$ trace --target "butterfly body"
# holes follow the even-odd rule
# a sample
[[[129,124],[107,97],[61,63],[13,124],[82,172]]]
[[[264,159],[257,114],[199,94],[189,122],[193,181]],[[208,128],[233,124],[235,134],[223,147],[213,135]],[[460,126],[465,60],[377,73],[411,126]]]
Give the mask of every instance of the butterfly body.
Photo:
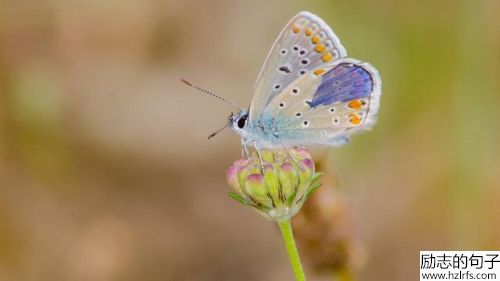
[[[369,64],[348,57],[344,48],[329,26],[318,17],[308,12],[299,12],[281,31],[268,56],[254,86],[254,94],[249,110],[244,109],[229,118],[229,127],[241,136],[243,145],[253,145],[258,149],[265,148],[269,149],[316,144],[334,146],[339,146],[349,142],[349,136],[357,132],[369,129],[376,121],[381,91],[381,79],[376,69]]]
[[[328,138],[314,139],[314,132],[298,130],[291,130],[289,129],[293,124],[288,117],[264,116],[259,120],[255,120],[248,123],[242,128],[238,127],[236,119],[230,125],[233,130],[241,136],[244,145],[252,145],[259,149],[263,148],[270,149],[279,149],[284,147],[288,147],[315,144],[319,144],[336,146],[348,143],[348,140],[345,136],[339,135],[333,135]],[[233,116],[244,116],[248,113],[246,110]]]

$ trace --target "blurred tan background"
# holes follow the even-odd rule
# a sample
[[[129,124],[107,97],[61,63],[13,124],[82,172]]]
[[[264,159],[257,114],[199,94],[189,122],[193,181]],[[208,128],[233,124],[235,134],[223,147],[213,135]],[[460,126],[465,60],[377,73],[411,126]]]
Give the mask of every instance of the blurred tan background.
[[[500,177],[498,159],[500,152],[500,2],[496,0],[328,1],[285,1],[59,0],[0,0],[0,280],[292,280],[292,274],[276,226],[234,202],[226,195],[225,170],[240,154],[239,138],[226,131],[208,142],[207,135],[224,124],[231,108],[209,97],[200,96],[178,81],[184,77],[244,105],[249,104],[253,82],[276,35],[289,18],[302,9],[321,15],[341,39],[350,56],[373,63],[382,74],[383,88],[379,122],[372,132],[356,136],[348,147],[315,152],[331,182],[322,189],[334,188],[333,201],[326,201],[342,209],[342,222],[332,231],[350,229],[341,235],[357,246],[352,248],[357,280],[417,280],[419,249],[500,249]],[[335,280],[332,276],[318,273],[310,265],[306,270],[311,280]]]

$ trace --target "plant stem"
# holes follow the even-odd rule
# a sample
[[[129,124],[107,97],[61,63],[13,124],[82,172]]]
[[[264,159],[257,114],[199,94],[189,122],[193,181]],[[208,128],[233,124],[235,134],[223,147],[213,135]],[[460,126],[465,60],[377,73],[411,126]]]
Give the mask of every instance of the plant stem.
[[[291,223],[290,219],[278,222],[279,227],[286,247],[289,257],[290,262],[296,279],[298,281],[306,281],[305,276],[297,249],[293,235]]]

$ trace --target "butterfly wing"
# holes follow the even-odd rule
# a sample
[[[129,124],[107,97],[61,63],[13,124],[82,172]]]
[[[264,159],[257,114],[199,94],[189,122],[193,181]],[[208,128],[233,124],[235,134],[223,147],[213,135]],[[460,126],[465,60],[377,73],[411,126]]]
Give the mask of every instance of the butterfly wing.
[[[265,108],[271,100],[300,76],[322,64],[333,61],[346,56],[346,52],[339,40],[328,25],[320,18],[308,12],[300,12],[289,21],[279,35],[266,59],[254,86],[254,95],[252,99],[249,111],[249,117],[250,121],[260,118]]]
[[[351,134],[363,130],[369,129],[376,121],[381,91],[381,79],[376,69],[369,64],[345,57],[331,64],[326,64],[310,71],[292,83],[270,102],[264,112],[263,117],[268,122],[273,124],[276,140],[284,145],[321,144],[337,146],[347,143]]]

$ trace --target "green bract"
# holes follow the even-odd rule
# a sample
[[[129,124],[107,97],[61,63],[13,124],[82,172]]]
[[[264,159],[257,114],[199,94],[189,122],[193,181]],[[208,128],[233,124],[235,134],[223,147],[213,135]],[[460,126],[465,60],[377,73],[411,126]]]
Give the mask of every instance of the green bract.
[[[261,151],[262,164],[255,153],[251,159],[242,159],[235,161],[231,167],[227,170],[227,179],[229,184],[234,190],[228,193],[232,198],[245,205],[254,207],[258,212],[271,219],[277,221],[288,220],[298,212],[311,193],[320,186],[318,179],[321,174],[315,172],[315,166],[310,155],[305,149],[298,148],[287,150],[273,150]]]

